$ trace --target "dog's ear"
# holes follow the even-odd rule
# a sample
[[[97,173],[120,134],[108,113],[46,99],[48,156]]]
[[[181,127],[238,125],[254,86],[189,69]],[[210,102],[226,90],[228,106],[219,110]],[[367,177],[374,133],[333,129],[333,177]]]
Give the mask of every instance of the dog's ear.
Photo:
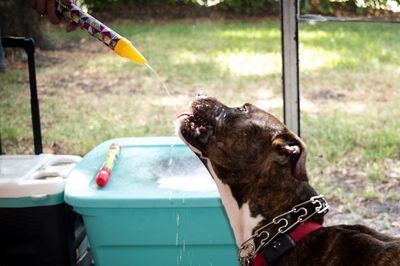
[[[280,154],[287,156],[291,165],[294,177],[300,181],[308,181],[305,163],[306,163],[306,156],[307,154],[306,147],[302,140],[297,136],[293,134],[286,134],[277,137],[273,140],[272,145]]]

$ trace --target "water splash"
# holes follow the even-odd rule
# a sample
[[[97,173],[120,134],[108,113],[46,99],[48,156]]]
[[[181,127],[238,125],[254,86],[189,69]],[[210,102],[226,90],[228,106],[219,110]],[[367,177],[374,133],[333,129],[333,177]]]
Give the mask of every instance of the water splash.
[[[179,254],[179,256],[177,256],[177,265],[182,265],[182,261],[183,257],[182,255],[182,251],[180,251]]]
[[[176,222],[178,228],[180,225],[180,216],[178,213],[176,217]]]

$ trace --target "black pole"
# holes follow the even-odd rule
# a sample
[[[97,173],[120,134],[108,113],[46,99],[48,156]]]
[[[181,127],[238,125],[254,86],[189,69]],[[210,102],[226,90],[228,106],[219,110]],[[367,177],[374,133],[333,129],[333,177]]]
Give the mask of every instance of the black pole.
[[[32,123],[34,144],[35,154],[41,154],[43,149],[42,146],[41,128],[40,121],[39,103],[38,99],[36,78],[35,65],[35,47],[33,38],[13,37],[3,37],[1,39],[3,47],[22,47],[26,52],[28,57],[29,77],[30,86],[31,102],[31,109]]]
[[[32,118],[33,134],[34,140],[35,154],[39,154],[42,153],[42,143],[41,132],[40,117],[39,104],[37,90],[36,74],[35,67],[35,50],[34,41],[31,37],[27,42],[27,45],[25,49],[27,53],[28,57],[29,73],[29,77],[31,97],[31,112]]]

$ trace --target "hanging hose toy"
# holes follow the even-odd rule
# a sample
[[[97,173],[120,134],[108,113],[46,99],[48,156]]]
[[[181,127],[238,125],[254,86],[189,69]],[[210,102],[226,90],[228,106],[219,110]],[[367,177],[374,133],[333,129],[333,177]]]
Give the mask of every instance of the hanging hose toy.
[[[76,23],[80,28],[86,31],[90,34],[97,39],[102,42],[116,53],[121,56],[129,59],[139,64],[146,64],[146,60],[141,54],[133,45],[129,40],[123,37],[92,16],[85,12],[80,8],[74,4],[70,2],[65,4],[57,0],[58,4],[57,11],[65,17]]]

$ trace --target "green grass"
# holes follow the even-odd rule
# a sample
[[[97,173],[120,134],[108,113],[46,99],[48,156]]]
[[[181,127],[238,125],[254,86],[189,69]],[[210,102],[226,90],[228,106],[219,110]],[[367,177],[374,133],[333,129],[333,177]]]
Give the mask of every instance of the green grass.
[[[149,61],[173,95],[173,99],[168,97],[155,75],[146,68],[115,56],[109,49],[79,30],[68,34],[53,27],[47,34],[49,39],[62,48],[49,52],[39,51],[37,59],[37,73],[41,108],[43,139],[46,151],[83,155],[100,143],[110,138],[126,136],[174,135],[175,103],[179,109],[186,107],[190,99],[199,91],[204,91],[230,105],[239,105],[245,102],[251,102],[282,117],[280,28],[278,22],[240,23],[187,23],[111,24],[110,26],[133,42]],[[301,24],[300,43],[302,114],[302,135],[309,147],[309,167],[313,182],[324,192],[342,195],[347,188],[336,185],[335,181],[326,177],[342,167],[360,169],[365,187],[358,195],[374,195],[366,188],[378,183],[391,182],[384,173],[392,168],[387,159],[400,161],[400,107],[400,90],[400,28],[392,24],[326,23],[314,25]],[[6,73],[0,73],[0,120],[3,151],[9,154],[32,152],[27,74],[24,63],[10,62]]]

